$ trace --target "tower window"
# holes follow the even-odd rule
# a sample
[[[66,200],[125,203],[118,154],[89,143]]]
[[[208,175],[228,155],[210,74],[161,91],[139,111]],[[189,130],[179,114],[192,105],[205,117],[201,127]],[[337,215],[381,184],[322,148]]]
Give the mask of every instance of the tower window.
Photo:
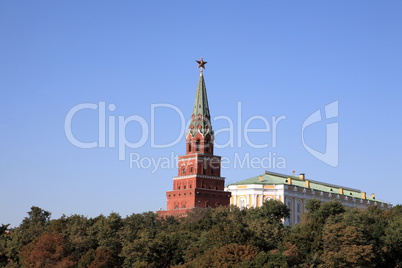
[[[196,151],[199,151],[200,149],[200,140],[197,140],[196,143]]]
[[[193,167],[190,167],[190,172],[193,172]]]
[[[209,140],[206,140],[205,143],[204,147],[205,145],[205,151],[208,152],[209,152],[210,142]]]
[[[182,169],[182,174],[186,173],[185,172],[185,168]]]

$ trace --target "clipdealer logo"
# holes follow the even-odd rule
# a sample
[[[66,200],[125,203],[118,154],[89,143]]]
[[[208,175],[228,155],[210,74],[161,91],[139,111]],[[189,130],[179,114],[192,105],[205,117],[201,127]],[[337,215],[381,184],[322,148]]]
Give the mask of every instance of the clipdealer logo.
[[[150,121],[139,115],[122,116],[113,114],[116,110],[116,105],[101,101],[97,103],[81,103],[71,108],[65,116],[64,129],[67,140],[73,145],[81,149],[102,148],[118,148],[118,159],[122,161],[126,160],[128,149],[137,149],[143,147],[149,142],[151,148],[169,148],[179,143],[186,134],[191,119],[186,122],[184,114],[176,105],[163,103],[150,105]],[[280,123],[286,119],[285,115],[268,117],[257,115],[247,118],[243,118],[241,102],[238,102],[235,119],[225,115],[214,116],[213,121],[221,121],[230,127],[215,130],[215,137],[223,136],[228,138],[219,144],[215,141],[215,148],[240,148],[245,145],[254,149],[276,148]],[[326,151],[322,153],[308,145],[305,140],[305,129],[314,124],[322,121],[321,111],[317,110],[303,122],[301,132],[302,144],[306,151],[322,162],[334,167],[338,166],[338,123],[327,123],[326,142]],[[286,158],[273,152],[267,152],[267,156],[259,157],[253,157],[248,153],[235,153],[233,157],[222,157],[222,167],[245,168],[286,169]],[[169,109],[177,114],[180,121],[180,128],[178,136],[173,140],[164,144],[156,143],[155,130],[156,118],[163,115],[163,109]],[[74,118],[79,117],[82,110],[94,110],[98,115],[97,140],[86,142],[80,141],[73,133]],[[137,152],[128,152],[130,168],[145,168],[150,169],[154,172],[160,168],[176,168],[177,156],[157,159],[151,156],[142,156]],[[325,106],[325,119],[338,117],[338,100]],[[140,128],[139,133],[135,133],[139,137],[135,142],[127,139],[127,128],[130,124]],[[253,137],[253,132],[269,136],[268,142],[258,143]],[[252,122],[259,122],[260,128],[251,128]],[[323,135],[319,133],[315,135]]]
[[[339,162],[339,129],[338,122],[326,123],[326,133],[325,135],[326,139],[325,152],[322,153],[306,144],[304,132],[307,127],[324,120],[321,114],[321,110],[317,110],[306,119],[303,124],[302,129],[302,143],[305,149],[312,155],[319,160],[333,167],[337,167]],[[327,120],[338,117],[338,101],[335,101],[325,106],[324,111],[324,115],[325,120]]]

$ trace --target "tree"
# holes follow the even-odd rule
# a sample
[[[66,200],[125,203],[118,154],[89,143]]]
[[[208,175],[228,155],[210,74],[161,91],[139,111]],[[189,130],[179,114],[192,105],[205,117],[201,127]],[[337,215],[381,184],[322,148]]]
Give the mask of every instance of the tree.
[[[96,222],[92,219],[89,219],[84,216],[80,215],[72,215],[68,217],[64,216],[56,221],[54,219],[50,225],[50,231],[56,232],[61,234],[69,240],[70,246],[70,250],[75,259],[79,259],[91,249],[95,252],[98,246],[98,241],[96,235],[90,233],[90,228]]]
[[[249,221],[247,230],[249,231],[249,244],[256,246],[262,250],[269,251],[277,248],[282,242],[285,235],[287,231],[283,225],[273,224],[270,219],[266,219],[262,218],[263,219],[254,219],[253,221]]]
[[[51,213],[40,208],[33,205],[28,213],[28,217],[24,218],[20,226],[11,230],[9,237],[10,241],[7,244],[7,257],[14,262],[18,264],[19,262],[19,253],[22,247],[30,243],[35,239],[41,236],[45,231],[46,233],[48,227]]]
[[[261,207],[248,209],[250,210],[248,212],[246,217],[252,220],[257,218],[266,220],[267,221],[273,224],[282,224],[282,220],[285,218],[289,217],[290,210],[286,205],[281,202],[277,200],[271,200],[273,199],[265,201]]]
[[[100,247],[96,251],[94,260],[86,267],[91,268],[101,268],[120,267],[119,263],[116,259],[112,250]]]
[[[327,221],[327,224],[343,223],[347,225],[355,228],[358,233],[361,233],[361,237],[360,239],[364,245],[371,245],[374,256],[371,261],[374,264],[378,267],[389,267],[389,263],[387,261],[387,257],[385,251],[384,253],[385,247],[384,242],[385,230],[388,224],[388,220],[386,216],[387,213],[383,210],[376,206],[371,206],[366,209],[349,209],[344,213],[332,218]]]
[[[101,215],[94,219],[94,224],[88,228],[88,234],[92,237],[96,238],[98,246],[109,250],[113,253],[115,263],[121,262],[118,256],[121,250],[122,246],[121,242],[118,235],[120,229],[123,225],[123,223],[120,215],[116,213],[112,213],[107,217]],[[102,254],[106,254],[104,251]]]
[[[375,267],[371,260],[375,257],[372,251],[372,245],[366,244],[364,238],[363,233],[359,231],[356,227],[350,226],[343,222],[331,224],[324,227],[323,241],[324,249],[321,259],[327,267]]]
[[[120,244],[119,239],[117,234],[122,226],[122,220],[120,216],[116,213],[112,213],[107,217],[101,215],[94,219],[94,224],[89,228],[88,232],[97,239],[97,244],[102,247],[111,249],[112,251],[116,252],[119,250]]]
[[[71,256],[68,255],[68,242],[61,235],[53,233],[54,234],[44,234],[40,237],[38,241],[31,242],[31,243],[23,247],[20,254],[22,264],[27,267],[39,268],[40,267],[73,267],[77,264],[73,260]]]
[[[215,247],[210,249],[204,254],[199,256],[191,263],[185,266],[194,267],[209,267],[226,268],[233,267],[237,264],[244,262],[251,263],[255,256],[259,253],[259,249],[255,247],[248,245],[231,244],[227,244],[227,245]]]
[[[7,243],[9,239],[7,231],[8,231],[8,228],[9,224],[5,225],[3,223],[0,227],[0,267],[5,266],[7,263]]]
[[[287,257],[283,254],[279,253],[275,253],[267,252],[262,251],[253,259],[251,267],[260,268],[271,268],[288,267],[292,267],[288,264],[287,260]]]
[[[337,201],[332,201],[323,203],[319,200],[310,199],[306,203],[306,207],[307,211],[304,216],[304,220],[300,223],[292,227],[284,242],[288,242],[296,246],[300,254],[300,257],[307,266],[318,266],[321,262],[320,256],[323,252],[323,239],[322,241],[323,230],[326,222],[336,216],[345,213],[345,208]]]
[[[51,212],[46,211],[38,207],[34,206],[32,206],[31,209],[31,211],[27,212],[29,216],[24,218],[22,224],[39,224],[43,225],[49,221],[50,220]]]
[[[401,215],[397,215],[389,219],[389,225],[384,229],[385,234],[383,238],[384,240],[384,249],[387,257],[388,263],[387,262],[388,267],[402,267],[402,254],[401,256],[402,250],[402,212]]]
[[[139,234],[139,238],[124,247],[121,255],[124,256],[124,267],[132,267],[139,263],[147,263],[149,267],[169,267],[183,262],[183,251],[186,246],[186,242],[184,239],[180,239],[181,235],[181,232],[168,233],[164,231],[159,232],[155,235],[144,230]]]
[[[322,226],[330,216],[333,216],[344,213],[346,211],[342,204],[338,201],[335,201],[337,200],[321,203],[321,201],[319,200],[311,199],[306,202],[306,206],[307,212],[305,215],[305,218]]]

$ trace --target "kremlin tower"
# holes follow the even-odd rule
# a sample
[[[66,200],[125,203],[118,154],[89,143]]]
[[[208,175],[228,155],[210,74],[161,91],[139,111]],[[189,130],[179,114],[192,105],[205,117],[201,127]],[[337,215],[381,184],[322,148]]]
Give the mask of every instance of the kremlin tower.
[[[181,215],[194,208],[200,208],[226,206],[230,205],[230,199],[231,193],[224,191],[225,178],[221,177],[221,157],[214,155],[214,133],[212,127],[205,83],[203,73],[206,62],[201,58],[198,62],[200,70],[200,75],[197,87],[193,110],[191,117],[191,122],[186,134],[186,154],[178,157],[178,172],[177,176],[173,178],[173,190],[166,193],[167,201],[167,210],[157,212],[159,216],[174,216]]]

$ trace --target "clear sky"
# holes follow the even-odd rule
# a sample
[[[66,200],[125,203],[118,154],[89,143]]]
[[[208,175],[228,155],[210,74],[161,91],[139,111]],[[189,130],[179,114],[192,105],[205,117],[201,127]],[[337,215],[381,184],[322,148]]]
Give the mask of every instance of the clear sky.
[[[227,160],[222,173],[228,183],[259,175],[266,170],[288,174],[306,173],[306,178],[359,189],[394,204],[401,203],[402,123],[401,101],[402,97],[402,3],[398,1],[232,1],[0,1],[0,181],[0,223],[17,226],[33,204],[51,212],[55,219],[63,215],[80,214],[91,217],[116,211],[123,216],[166,207],[165,191],[172,189],[172,178],[178,172],[168,158],[185,153],[184,137],[181,133],[181,114],[188,120],[191,114],[199,72],[195,60],[202,56],[208,63],[204,73],[217,144],[222,145],[214,151]],[[97,142],[97,147],[86,149],[75,146],[65,133],[70,129],[75,140],[86,143]],[[321,111],[322,120],[307,126],[308,118],[317,111]],[[325,153],[327,142],[332,149],[325,154],[330,160],[312,155],[311,151]],[[66,118],[73,113],[75,107],[77,111],[72,118],[70,127],[65,127]],[[155,144],[178,143],[161,149],[152,144],[152,136]],[[124,139],[137,144],[137,148],[125,148]],[[332,104],[327,112],[334,118],[325,118],[325,106]],[[252,128],[263,132],[243,133]],[[104,103],[106,124],[101,111]],[[279,120],[274,131],[274,120]]]

